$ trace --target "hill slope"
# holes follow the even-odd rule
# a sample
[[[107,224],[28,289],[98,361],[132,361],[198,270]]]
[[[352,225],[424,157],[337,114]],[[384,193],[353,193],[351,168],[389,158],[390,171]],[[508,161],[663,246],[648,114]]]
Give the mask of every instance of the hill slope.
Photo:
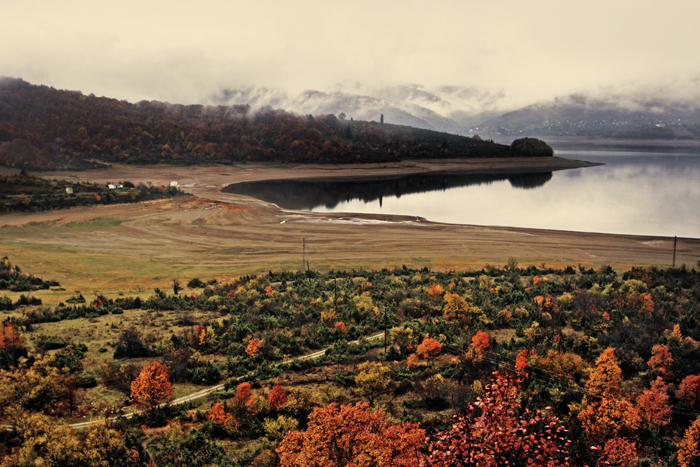
[[[268,107],[253,113],[248,105],[221,106],[177,105],[153,101],[144,101],[134,104],[114,99],[85,96],[79,92],[57,90],[44,86],[35,86],[21,80],[4,78],[0,80],[0,164],[40,169],[79,168],[109,162],[136,164],[163,163],[185,164],[210,162],[269,161],[329,163],[344,162],[379,162],[415,158],[504,157],[552,154],[530,154],[488,141],[404,126],[340,120],[333,115],[311,116],[302,117]]]

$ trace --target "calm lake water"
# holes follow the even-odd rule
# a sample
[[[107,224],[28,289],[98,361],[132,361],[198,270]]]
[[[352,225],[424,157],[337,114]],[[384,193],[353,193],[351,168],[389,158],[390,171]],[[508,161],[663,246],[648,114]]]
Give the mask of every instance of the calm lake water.
[[[700,157],[697,153],[657,150],[644,151],[559,149],[556,156],[607,164],[603,166],[527,175],[461,176],[449,175],[417,176],[357,182],[278,181],[237,184],[225,189],[273,202],[285,208],[327,212],[374,213],[420,216],[432,221],[449,223],[536,228],[592,232],[700,238]]]

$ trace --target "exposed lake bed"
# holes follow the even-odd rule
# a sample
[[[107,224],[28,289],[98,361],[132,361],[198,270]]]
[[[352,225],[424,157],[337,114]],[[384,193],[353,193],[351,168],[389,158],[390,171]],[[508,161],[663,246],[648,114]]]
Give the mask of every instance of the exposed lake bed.
[[[486,264],[503,264],[513,256],[523,265],[546,263],[555,267],[580,264],[593,267],[610,265],[621,271],[637,265],[671,265],[673,254],[673,236],[615,235],[535,228],[499,227],[432,222],[408,215],[317,212],[284,209],[251,197],[220,191],[224,186],[240,181],[339,177],[341,173],[353,178],[432,172],[452,172],[473,170],[477,173],[512,173],[525,166],[536,172],[552,171],[555,180],[561,169],[591,165],[567,159],[552,157],[536,159],[407,161],[391,164],[336,166],[251,163],[232,165],[170,166],[114,166],[109,169],[78,172],[51,172],[39,175],[103,182],[118,180],[165,185],[174,180],[195,197],[190,201],[167,200],[30,213],[9,213],[0,217],[0,246],[19,263],[35,265],[27,271],[57,278],[67,289],[79,288],[79,282],[66,271],[85,271],[94,289],[132,287],[136,280],[141,287],[167,287],[173,271],[186,271],[190,275],[233,277],[242,274],[259,273],[273,267],[295,270],[300,267],[303,242],[306,246],[306,258],[313,268],[373,268],[413,266],[449,269],[481,268]],[[678,238],[677,264],[694,265],[700,258],[700,238]],[[121,271],[119,278],[108,271]],[[99,257],[99,268],[91,259]]]

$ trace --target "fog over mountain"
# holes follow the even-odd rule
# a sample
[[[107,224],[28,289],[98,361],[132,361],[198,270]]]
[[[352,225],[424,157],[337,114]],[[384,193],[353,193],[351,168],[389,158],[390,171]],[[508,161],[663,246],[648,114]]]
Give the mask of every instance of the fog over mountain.
[[[475,88],[455,86],[441,86],[432,88],[419,85],[405,85],[381,87],[371,87],[356,83],[344,83],[336,86],[329,92],[310,90],[297,93],[263,87],[250,87],[226,89],[211,97],[210,103],[228,105],[247,104],[255,108],[267,106],[284,109],[301,114],[319,115],[324,114],[345,115],[347,119],[379,121],[382,114],[387,122],[465,135],[469,126],[502,113],[503,107],[499,104],[505,94],[486,91]]]
[[[407,125],[465,135],[518,135],[523,134],[649,138],[699,138],[695,128],[700,124],[700,79],[692,79],[653,85],[631,83],[558,97],[515,109],[504,92],[464,86],[424,86],[416,84],[378,87],[367,86],[357,82],[340,84],[327,91],[308,90],[298,93],[263,87],[252,87],[225,89],[210,98],[212,104],[247,104],[255,108],[267,106],[284,109],[301,114],[343,114],[349,119],[376,121],[383,115],[386,122]]]

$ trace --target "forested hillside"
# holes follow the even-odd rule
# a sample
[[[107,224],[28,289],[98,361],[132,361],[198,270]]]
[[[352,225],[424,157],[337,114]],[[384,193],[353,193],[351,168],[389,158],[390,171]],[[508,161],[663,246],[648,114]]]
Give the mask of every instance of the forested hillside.
[[[156,289],[152,295],[73,295],[55,307],[19,300],[6,302],[6,319],[0,329],[0,418],[12,428],[0,435],[2,465],[26,465],[27,458],[50,465],[101,465],[340,466],[370,458],[369,465],[385,466],[512,465],[516,466],[643,465],[698,466],[700,431],[700,274],[696,268],[635,268],[619,276],[613,269],[519,267],[513,258],[506,267],[486,266],[480,270],[441,272],[407,267],[377,271],[274,271],[258,276],[243,276],[230,283],[172,279],[172,291]],[[5,258],[0,264],[0,277],[11,288],[20,283],[39,290],[44,281],[25,274]],[[180,397],[222,382],[220,389],[183,405]],[[70,431],[60,423],[81,421],[90,416],[97,422],[83,430]],[[141,415],[99,422],[104,415],[132,412],[132,403]],[[325,348],[329,351],[313,360],[295,358]]]
[[[33,85],[18,79],[2,78],[0,82],[0,164],[35,169],[80,168],[93,167],[112,162],[135,164],[169,163],[180,164],[215,162],[262,161],[345,163],[391,161],[412,158],[497,157],[552,155],[551,149],[536,154],[487,141],[432,131],[381,123],[338,120],[334,115],[316,116],[297,116],[284,111],[265,108],[253,114],[247,105],[226,106],[176,105],[152,101],[142,101],[136,104],[74,92]]]

